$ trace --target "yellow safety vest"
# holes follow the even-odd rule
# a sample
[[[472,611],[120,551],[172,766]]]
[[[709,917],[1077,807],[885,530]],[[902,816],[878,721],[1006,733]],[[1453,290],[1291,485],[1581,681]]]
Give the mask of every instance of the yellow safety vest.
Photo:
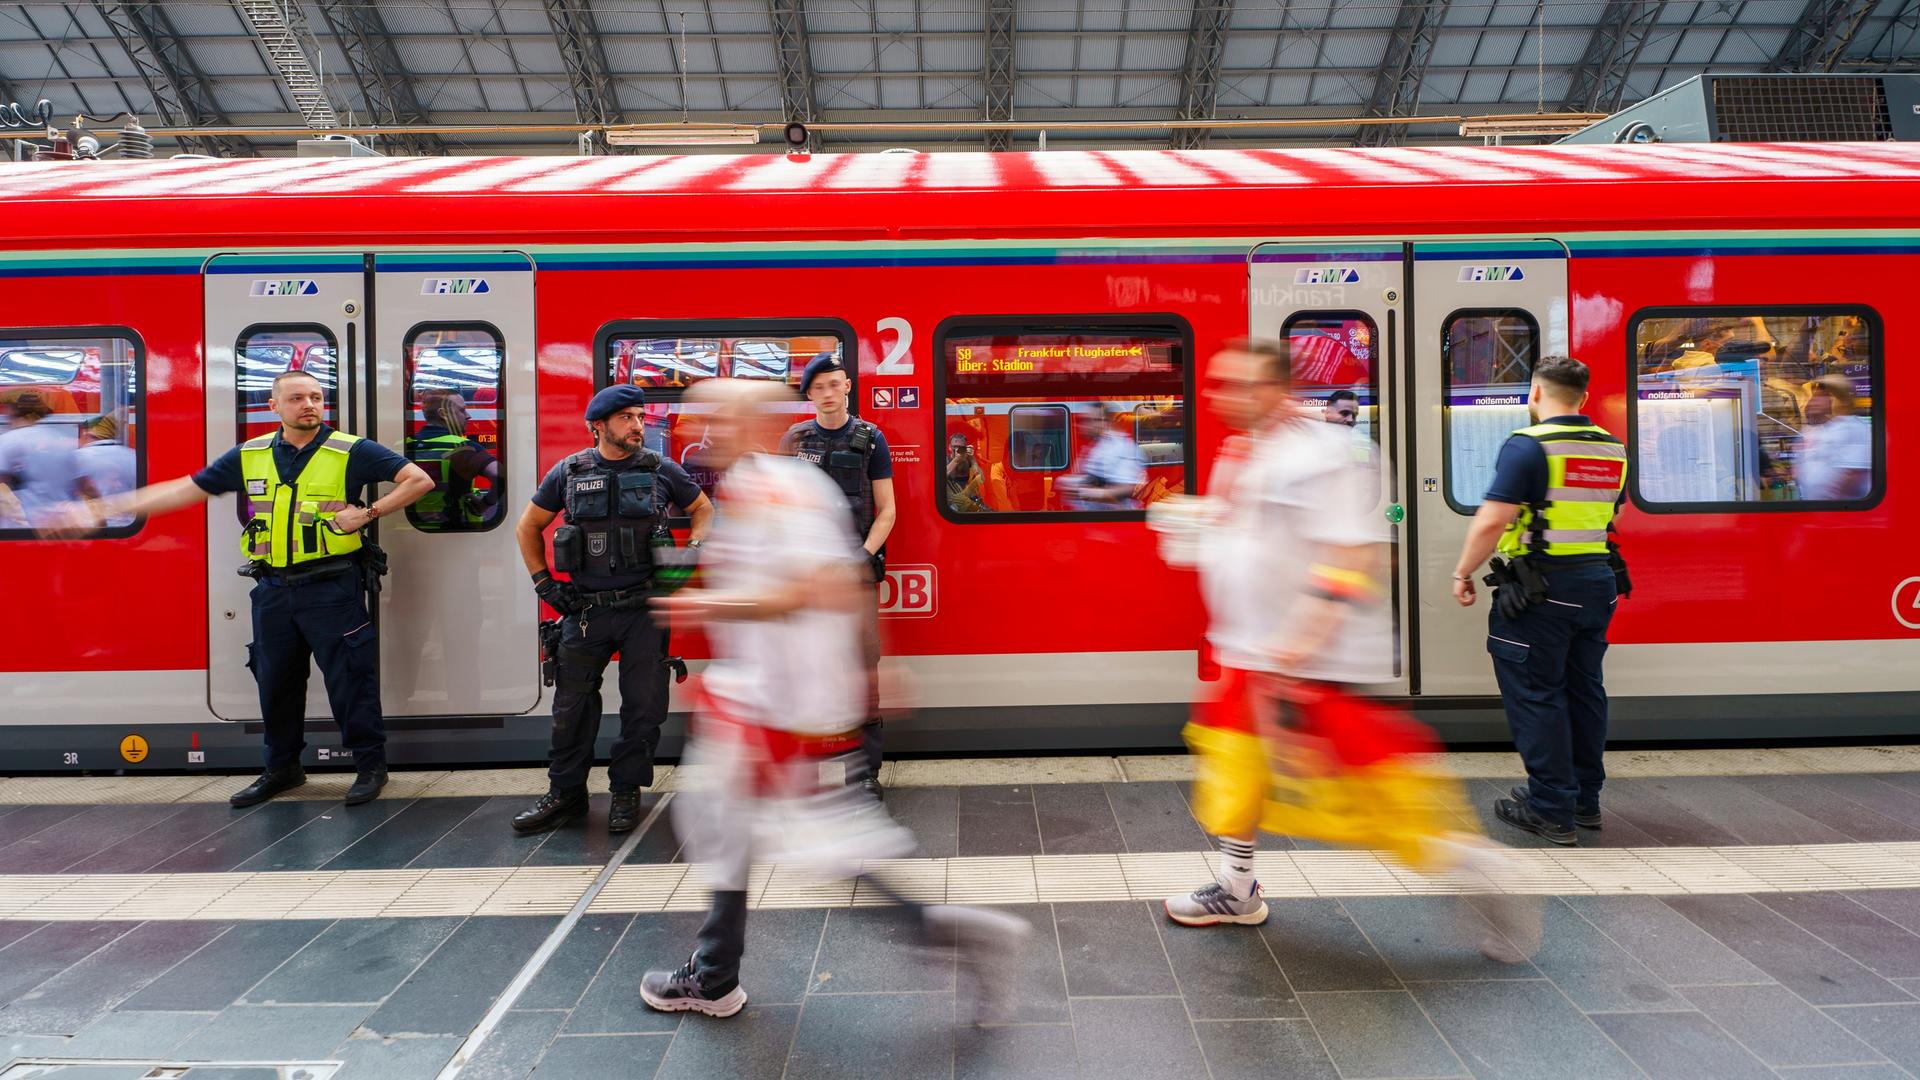
[[[282,483],[273,457],[273,434],[252,439],[241,446],[240,455],[245,495],[250,503],[252,517],[240,539],[242,554],[251,561],[278,569],[356,553],[363,547],[360,533],[338,534],[327,525],[336,513],[348,507],[346,485],[350,449],[361,437],[336,431],[329,433],[292,484]]]
[[[1548,456],[1548,483],[1544,501],[1524,506],[1502,536],[1497,550],[1508,558],[1525,554],[1557,556],[1606,555],[1609,549],[1609,534],[1617,503],[1626,482],[1626,450],[1622,442],[1596,425],[1538,424],[1514,432],[1537,441]]]

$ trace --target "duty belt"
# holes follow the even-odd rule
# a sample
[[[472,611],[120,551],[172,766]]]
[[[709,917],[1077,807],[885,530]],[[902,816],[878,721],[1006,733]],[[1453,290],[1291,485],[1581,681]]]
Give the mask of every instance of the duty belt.
[[[294,572],[269,568],[260,563],[247,563],[237,571],[240,575],[281,586],[295,586],[308,584],[352,573],[360,566],[354,559],[343,557],[316,565],[311,569]]]
[[[644,604],[650,594],[649,585],[639,585],[622,589],[593,592],[582,591],[578,594],[582,603],[587,608],[605,607],[610,608],[634,607]]]

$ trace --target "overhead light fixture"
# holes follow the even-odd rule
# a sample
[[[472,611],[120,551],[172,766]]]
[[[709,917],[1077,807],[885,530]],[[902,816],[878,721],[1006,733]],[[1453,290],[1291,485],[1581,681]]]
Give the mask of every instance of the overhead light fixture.
[[[630,125],[606,128],[604,132],[607,144],[614,146],[672,146],[752,144],[760,141],[760,128],[750,125],[728,125],[706,126],[682,125],[660,126]]]
[[[1591,125],[1592,120],[1585,117],[1570,117],[1551,115],[1530,117],[1506,117],[1461,121],[1458,133],[1463,137],[1486,137],[1571,134],[1582,130]]]

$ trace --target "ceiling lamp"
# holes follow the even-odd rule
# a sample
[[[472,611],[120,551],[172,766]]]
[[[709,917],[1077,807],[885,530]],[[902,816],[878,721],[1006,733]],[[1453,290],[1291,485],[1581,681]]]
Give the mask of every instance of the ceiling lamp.
[[[614,146],[674,146],[751,144],[760,142],[760,128],[750,125],[729,125],[707,126],[679,125],[664,126],[630,125],[606,128],[604,132],[607,144]]]

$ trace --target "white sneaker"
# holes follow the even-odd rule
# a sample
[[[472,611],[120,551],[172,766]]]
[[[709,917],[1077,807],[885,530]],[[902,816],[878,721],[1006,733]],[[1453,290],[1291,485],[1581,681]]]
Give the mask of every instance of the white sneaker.
[[[924,909],[929,928],[953,934],[965,991],[971,994],[975,1024],[1003,1023],[1013,1019],[1015,973],[1020,952],[1031,933],[1031,927],[1025,920],[1003,912],[952,905],[936,905]]]
[[[1269,912],[1260,885],[1256,881],[1249,897],[1242,899],[1235,898],[1217,881],[1192,892],[1169,897],[1164,904],[1170,920],[1185,926],[1206,926],[1218,924],[1257,925],[1266,921]]]

